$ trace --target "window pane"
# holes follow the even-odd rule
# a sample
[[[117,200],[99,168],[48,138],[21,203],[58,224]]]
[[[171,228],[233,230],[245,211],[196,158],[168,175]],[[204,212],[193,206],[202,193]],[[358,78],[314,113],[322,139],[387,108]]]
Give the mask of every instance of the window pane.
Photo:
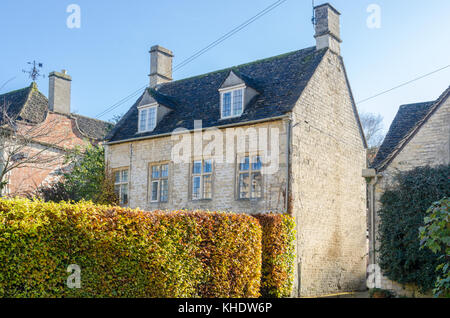
[[[248,171],[249,169],[249,157],[246,157],[241,160],[240,169],[242,171]]]
[[[128,204],[128,185],[126,184],[127,185],[122,185],[121,188],[121,204],[125,204],[124,205]]]
[[[248,173],[244,173],[239,175],[239,197],[242,199],[246,199],[250,198],[250,190],[249,175]]]
[[[242,100],[243,95],[243,91],[244,90],[240,89],[233,92],[233,116],[238,116],[242,114],[243,109]]]
[[[156,202],[154,201],[158,201],[158,187],[159,183],[157,182],[152,182],[151,197],[151,201]]]
[[[140,131],[146,131],[147,129],[147,118],[148,110],[146,109],[140,111],[139,132]]]
[[[203,198],[206,199],[212,199],[212,179],[211,175],[209,175],[203,177]]]
[[[168,180],[162,180],[161,183],[161,190],[160,201],[163,202],[168,202]]]
[[[205,160],[204,165],[204,173],[212,173],[212,160]]]
[[[121,182],[121,173],[122,172],[118,171],[116,172],[115,173],[115,182],[116,184]]]
[[[156,126],[156,113],[157,109],[155,108],[150,108],[148,114],[148,129],[146,130],[153,130]]]
[[[152,179],[159,179],[160,177],[160,167],[158,166],[152,166]]]
[[[252,170],[261,170],[262,166],[261,158],[260,156],[256,156],[252,158]]]
[[[192,194],[193,199],[201,199],[200,187],[201,177],[193,177],[193,196]]]
[[[122,177],[121,182],[124,183],[128,182],[128,170],[123,170],[122,173]]]
[[[231,92],[229,92],[223,94],[222,117],[230,117],[231,115]]]
[[[161,178],[168,178],[169,172],[169,167],[166,163],[166,165],[162,165],[161,168]]]
[[[193,174],[201,174],[202,170],[202,161],[195,161],[193,165]]]
[[[251,185],[252,191],[252,198],[261,198],[262,196],[262,178],[261,173],[257,172],[259,173],[252,173],[252,187]]]

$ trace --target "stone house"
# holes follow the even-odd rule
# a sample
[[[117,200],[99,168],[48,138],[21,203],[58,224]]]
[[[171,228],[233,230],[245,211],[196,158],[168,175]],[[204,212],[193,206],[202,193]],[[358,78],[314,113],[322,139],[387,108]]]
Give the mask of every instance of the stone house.
[[[358,290],[365,287],[367,245],[366,240],[366,186],[360,172],[366,165],[366,143],[340,51],[340,13],[329,4],[316,6],[316,46],[182,80],[172,81],[172,52],[159,46],[151,48],[151,63],[150,86],[124,116],[107,138],[106,159],[116,176],[116,189],[124,205],[149,210],[197,209],[246,213],[276,212],[293,214],[297,221],[297,262],[294,296],[316,296]]]
[[[379,244],[377,240],[378,227],[380,223],[378,212],[381,207],[380,199],[388,186],[392,185],[395,174],[402,171],[409,171],[418,167],[444,165],[450,164],[450,86],[437,100],[429,102],[410,104],[401,106],[379,151],[372,165],[372,169],[366,170],[362,173],[369,181],[369,196],[370,258],[370,264],[377,264],[377,258],[376,251]],[[417,292],[415,286],[402,286],[382,276],[373,275],[379,288],[391,290],[399,294],[410,295]]]
[[[102,141],[112,128],[111,124],[91,118],[71,113],[71,77],[64,71],[49,73],[49,98],[40,92],[35,81],[28,87],[0,95],[0,147],[1,169],[5,169],[6,164],[18,166],[7,173],[5,181],[7,185],[3,195],[14,196],[24,196],[33,195],[39,187],[53,182],[59,178],[62,171],[66,166],[64,162],[64,156],[69,149],[89,143],[96,144]],[[25,139],[27,141],[17,141]]]

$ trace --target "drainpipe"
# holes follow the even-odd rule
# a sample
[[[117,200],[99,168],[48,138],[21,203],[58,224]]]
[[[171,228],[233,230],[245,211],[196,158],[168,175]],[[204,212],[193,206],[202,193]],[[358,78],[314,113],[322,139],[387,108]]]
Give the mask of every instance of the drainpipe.
[[[133,143],[131,143],[129,149],[130,147],[130,157],[129,166],[128,185],[128,207],[131,207],[131,199],[132,181],[132,171],[133,165],[132,167],[133,161]]]
[[[287,137],[286,148],[286,187],[285,208],[285,212],[289,214],[291,214],[289,210],[290,208],[289,202],[290,196],[289,194],[290,190],[290,177],[291,156],[292,124],[292,119],[289,117],[286,121],[286,133]]]
[[[369,186],[369,207],[370,229],[370,233],[369,237],[370,241],[369,248],[369,265],[376,264],[376,190],[376,186],[378,183],[379,179],[375,169],[363,169],[363,176],[366,180]]]

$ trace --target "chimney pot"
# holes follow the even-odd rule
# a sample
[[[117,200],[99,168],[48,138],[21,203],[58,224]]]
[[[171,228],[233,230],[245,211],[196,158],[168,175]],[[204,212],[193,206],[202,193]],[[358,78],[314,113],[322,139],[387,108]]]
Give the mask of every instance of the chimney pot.
[[[62,72],[51,72],[49,75],[49,96],[48,100],[49,106],[49,110],[55,112],[65,114],[71,114],[71,84],[72,78],[68,75],[66,70],[62,70]]]
[[[328,48],[339,55],[340,55],[340,43],[342,43],[340,36],[340,14],[330,3],[325,3],[314,8],[315,16],[315,27],[316,49],[320,50],[324,48]]]
[[[156,45],[158,46],[153,46],[150,50],[151,62],[150,83],[150,87],[154,88],[156,85],[172,81],[172,64],[174,55],[171,51],[163,47]]]

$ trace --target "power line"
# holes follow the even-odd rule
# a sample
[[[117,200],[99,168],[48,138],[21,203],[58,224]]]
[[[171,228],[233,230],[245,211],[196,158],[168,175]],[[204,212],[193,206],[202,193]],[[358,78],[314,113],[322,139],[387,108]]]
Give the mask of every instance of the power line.
[[[0,88],[0,93],[1,91],[9,82],[11,82],[12,81],[17,77],[13,77],[11,78],[5,82],[3,84]]]
[[[245,28],[251,24],[275,9],[287,1],[288,0],[278,0],[238,26],[212,42],[208,45],[180,63],[175,66],[173,70],[173,73],[184,67],[204,54],[215,47]],[[149,85],[145,85],[126,97],[112,105],[96,116],[97,119],[116,109],[124,103],[131,99],[140,93],[144,89]],[[166,76],[171,74],[165,74]]]
[[[448,65],[446,66],[429,73],[409,81],[394,87],[385,91],[381,92],[377,94],[362,100],[356,103],[356,104],[360,104],[380,96],[390,92],[399,88],[403,87],[419,80],[425,78],[441,71],[450,67],[450,65]]]

